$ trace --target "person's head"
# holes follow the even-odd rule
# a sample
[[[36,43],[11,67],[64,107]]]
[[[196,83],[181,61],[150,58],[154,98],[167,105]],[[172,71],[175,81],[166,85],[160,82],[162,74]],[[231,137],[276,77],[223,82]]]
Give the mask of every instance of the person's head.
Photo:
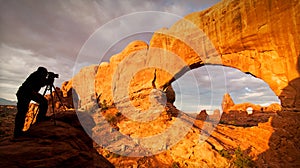
[[[39,72],[40,75],[44,77],[46,77],[48,73],[47,69],[44,67],[38,67],[37,72]]]

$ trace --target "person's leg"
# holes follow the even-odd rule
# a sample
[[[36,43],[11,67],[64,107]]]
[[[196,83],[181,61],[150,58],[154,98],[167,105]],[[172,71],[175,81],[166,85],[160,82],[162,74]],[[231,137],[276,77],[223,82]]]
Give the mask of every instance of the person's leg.
[[[38,93],[36,93],[32,95],[32,100],[38,103],[39,105],[39,112],[38,112],[36,121],[39,122],[45,120],[47,111],[48,109],[48,102],[46,98],[40,94]]]
[[[30,100],[21,96],[18,96],[17,109],[17,113],[15,119],[14,138],[22,135],[22,130],[24,126],[26,116],[28,109],[28,105],[29,107]]]

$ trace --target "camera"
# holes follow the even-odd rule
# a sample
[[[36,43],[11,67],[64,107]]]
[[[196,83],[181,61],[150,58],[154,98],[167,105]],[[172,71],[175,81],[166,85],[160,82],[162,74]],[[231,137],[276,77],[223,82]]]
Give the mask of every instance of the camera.
[[[59,78],[59,74],[55,74],[54,72],[48,72],[48,79],[50,79]]]

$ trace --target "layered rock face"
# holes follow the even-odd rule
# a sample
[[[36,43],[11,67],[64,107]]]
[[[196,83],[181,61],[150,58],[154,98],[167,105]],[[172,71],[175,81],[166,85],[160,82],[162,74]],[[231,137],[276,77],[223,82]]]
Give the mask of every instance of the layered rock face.
[[[116,72],[118,65],[123,59],[129,55],[138,51],[145,51],[148,47],[148,46],[145,42],[141,41],[136,41],[131,43],[120,53],[115,55],[110,58],[110,63],[108,63],[104,62],[99,65],[98,70],[96,74],[95,81],[95,91],[98,96],[100,96],[99,101],[102,102],[105,100],[108,104],[112,104],[113,102],[113,81],[114,73]],[[149,86],[144,86],[144,88],[145,88]],[[153,75],[154,74],[150,75],[153,76]],[[123,77],[126,78],[126,76]]]
[[[63,98],[64,102],[66,100],[71,100],[68,102],[66,102],[66,106],[68,104],[73,104],[74,109],[75,108],[81,108],[85,109],[88,108],[85,106],[89,106],[89,103],[96,101],[95,90],[95,77],[98,66],[96,65],[93,65],[82,68],[70,81],[67,81],[62,84],[61,91],[59,96]],[[55,100],[56,102],[59,100]]]

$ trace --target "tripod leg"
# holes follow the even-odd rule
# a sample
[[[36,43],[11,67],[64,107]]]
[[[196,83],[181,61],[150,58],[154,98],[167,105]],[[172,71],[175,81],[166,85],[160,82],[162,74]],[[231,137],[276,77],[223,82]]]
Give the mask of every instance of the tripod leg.
[[[50,89],[50,93],[52,101],[52,106],[54,121],[54,125],[56,125],[55,114],[54,100],[54,97],[52,93],[52,87],[50,86],[49,85]]]
[[[66,110],[66,107],[63,103],[55,87],[52,85],[52,87],[53,87],[56,94],[59,100],[63,107],[65,107]]]
[[[44,91],[43,96],[45,96],[45,95],[48,89],[49,90],[50,90],[49,85],[47,85]]]

